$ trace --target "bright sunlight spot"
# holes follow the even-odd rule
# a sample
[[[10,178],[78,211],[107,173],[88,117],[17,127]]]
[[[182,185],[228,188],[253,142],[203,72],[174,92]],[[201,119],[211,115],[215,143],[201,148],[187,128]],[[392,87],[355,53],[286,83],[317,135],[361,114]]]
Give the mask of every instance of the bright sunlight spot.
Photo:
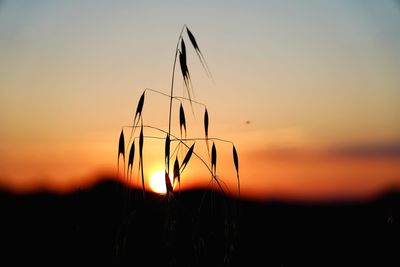
[[[156,193],[162,194],[166,194],[167,190],[166,191],[165,178],[165,171],[163,170],[161,170],[154,173],[153,174],[150,178],[149,183],[151,190]],[[170,173],[170,177],[171,183],[172,184],[173,179]]]

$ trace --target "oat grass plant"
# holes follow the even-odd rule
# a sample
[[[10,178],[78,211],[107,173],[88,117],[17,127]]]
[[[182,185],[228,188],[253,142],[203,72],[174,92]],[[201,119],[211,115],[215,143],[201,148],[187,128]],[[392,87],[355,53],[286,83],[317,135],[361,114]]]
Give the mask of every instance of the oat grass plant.
[[[235,170],[237,183],[237,196],[240,196],[239,160],[237,150],[233,142],[222,138],[209,136],[209,113],[206,105],[194,99],[194,90],[187,60],[187,49],[186,44],[190,43],[207,76],[212,80],[212,75],[196,39],[188,27],[184,25],[179,35],[174,56],[170,89],[169,94],[150,88],[145,88],[140,96],[133,119],[132,124],[123,126],[119,137],[117,166],[118,176],[123,177],[127,185],[131,184],[135,162],[138,167],[138,177],[141,181],[142,198],[146,199],[148,195],[146,185],[144,154],[146,142],[151,139],[158,139],[164,143],[165,182],[167,192],[163,197],[165,205],[165,239],[166,249],[171,250],[170,264],[176,263],[177,259],[172,253],[176,240],[177,222],[180,200],[180,185],[185,182],[185,170],[189,168],[193,158],[197,158],[209,175],[209,182],[211,194],[211,204],[215,199],[215,190],[227,200],[226,192],[231,192],[227,185],[220,179],[218,174],[221,170],[217,168],[218,164],[217,157],[217,145],[222,142],[231,145],[232,153],[232,166]],[[163,96],[169,101],[168,120],[168,125],[166,129],[147,124],[143,118],[143,109],[147,100],[153,93]],[[227,211],[222,231],[226,236],[225,253],[222,258],[225,263],[229,261],[229,255],[233,250],[237,228],[236,221],[238,210],[236,205],[232,214],[232,207],[224,202],[223,207]],[[203,230],[200,224],[203,205],[207,192],[205,192],[198,207],[193,207],[198,209],[193,230],[193,248],[196,262],[201,263],[201,255],[206,243]],[[195,105],[203,110],[203,136],[187,136],[187,115],[195,116],[194,109]],[[178,61],[186,95],[175,95],[175,83]],[[179,114],[179,136],[172,134],[172,114]],[[130,208],[132,200],[130,185],[125,191],[127,201],[126,205],[130,211],[131,216],[135,215],[134,209]],[[198,146],[206,146],[201,149],[208,151],[206,157],[198,153]],[[159,133],[155,135],[147,135],[146,131]],[[192,112],[185,111],[184,106],[189,106]],[[127,221],[133,221],[136,219],[131,217]],[[173,112],[176,108],[177,112]]]

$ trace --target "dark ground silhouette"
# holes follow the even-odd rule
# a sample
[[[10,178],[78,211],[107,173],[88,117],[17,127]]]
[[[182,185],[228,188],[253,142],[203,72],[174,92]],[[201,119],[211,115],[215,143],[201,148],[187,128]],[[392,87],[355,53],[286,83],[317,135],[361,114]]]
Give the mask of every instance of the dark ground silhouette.
[[[98,266],[238,266],[365,266],[400,266],[400,194],[393,191],[373,201],[362,203],[307,204],[275,202],[262,203],[229,199],[206,191],[188,191],[181,194],[178,201],[168,205],[162,197],[149,194],[144,202],[141,197],[141,192],[133,192],[128,205],[124,189],[118,182],[101,182],[93,188],[66,195],[39,194],[21,195],[0,192],[0,266],[35,266],[52,265],[79,266],[83,265]]]

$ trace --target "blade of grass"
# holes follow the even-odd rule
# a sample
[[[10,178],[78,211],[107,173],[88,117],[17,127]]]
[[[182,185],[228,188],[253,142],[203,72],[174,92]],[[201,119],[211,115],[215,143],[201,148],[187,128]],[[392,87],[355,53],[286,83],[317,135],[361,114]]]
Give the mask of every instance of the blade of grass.
[[[169,185],[170,187],[169,172],[169,168],[170,150],[170,137],[168,133],[166,138],[165,145],[165,158],[164,156],[165,164],[165,172],[166,176],[165,183],[166,181],[167,192],[169,192],[168,187]]]
[[[209,118],[207,108],[205,108],[204,121],[205,136],[206,140],[207,151],[209,158],[210,156],[209,144],[208,137],[208,132],[209,122]]]
[[[237,151],[234,145],[233,146],[233,155],[234,163],[236,171],[238,184],[238,193],[240,197],[240,186],[239,169],[239,163]]]
[[[143,197],[145,194],[145,185],[144,178],[143,155],[143,148],[144,144],[143,131],[143,126],[142,124],[139,139],[139,157],[141,173],[142,183]]]
[[[187,65],[187,60],[186,47],[183,39],[181,39],[181,49],[179,52],[179,58],[181,69],[182,74],[186,89],[187,89],[188,96],[192,111],[193,113],[192,94],[194,93],[193,90],[190,75]]]
[[[193,144],[189,149],[183,161],[182,160],[182,164],[180,168],[181,170],[182,168],[181,172],[183,172],[189,161],[192,155],[194,149],[195,143],[193,143]]]
[[[208,66],[204,57],[193,34],[192,33],[189,29],[190,28],[186,27],[186,30],[189,38],[197,54],[202,65],[204,70],[205,70],[207,76],[212,79],[212,76]]]
[[[192,100],[190,86],[190,75],[186,62],[186,55],[184,54],[180,51],[179,54],[179,58],[181,69],[182,74],[185,86],[187,90],[189,101],[192,106]]]
[[[130,138],[129,136],[128,147],[130,143],[134,134],[134,132],[139,121],[140,120],[144,104],[145,96],[145,94],[146,90],[145,89],[141,96],[139,100],[135,114],[134,120],[133,123],[134,128],[131,129]]]
[[[128,161],[128,173],[129,171],[129,167],[130,169],[132,174],[132,172],[134,159],[135,149],[135,143],[133,140],[129,154]]]
[[[173,182],[175,185],[175,179],[177,179],[179,186],[179,190],[180,188],[180,171],[178,158],[176,157],[174,164],[174,171]]]
[[[180,114],[179,118],[180,122],[180,133],[182,138],[182,129],[184,129],[185,135],[185,139],[186,137],[186,122],[184,110],[182,104],[181,102],[180,107]]]
[[[166,138],[165,145],[165,162],[167,166],[168,164],[170,152],[170,138],[168,133]]]
[[[134,125],[138,124],[136,123],[136,119],[138,118],[138,122],[141,115],[144,103],[145,97],[145,92],[143,92],[138,103],[134,119]]]
[[[211,164],[214,175],[216,175],[216,171],[217,159],[217,153],[215,145],[215,144],[213,141],[211,156]]]
[[[124,163],[124,174],[125,172],[125,144],[123,130],[122,128],[121,133],[119,138],[118,155],[118,168],[117,172],[119,173],[119,162],[121,154],[122,154],[123,159]]]

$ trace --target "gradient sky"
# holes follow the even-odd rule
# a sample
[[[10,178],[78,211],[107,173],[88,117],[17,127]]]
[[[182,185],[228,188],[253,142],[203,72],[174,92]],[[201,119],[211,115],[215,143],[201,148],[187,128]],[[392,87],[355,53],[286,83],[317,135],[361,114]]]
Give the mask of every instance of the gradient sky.
[[[169,93],[174,52],[178,36],[183,24],[187,24],[194,34],[213,74],[214,82],[207,79],[192,48],[188,46],[188,61],[197,100],[207,104],[210,117],[210,135],[234,141],[239,152],[243,194],[262,198],[275,197],[303,199],[358,198],[400,184],[400,4],[395,1],[1,1],[0,9],[0,186],[12,190],[48,189],[53,190],[73,189],[94,181],[100,174],[115,174],[117,143],[121,126],[131,124],[138,99],[145,87]],[[143,116],[148,122],[164,129],[167,125],[167,100],[156,95],[148,95]],[[235,181],[229,146],[220,144],[220,176],[233,186]],[[146,162],[149,174],[164,166],[149,153]],[[200,110],[189,129],[192,135],[202,136],[201,127],[192,126],[201,123]],[[177,76],[175,92],[183,92],[182,78]]]

